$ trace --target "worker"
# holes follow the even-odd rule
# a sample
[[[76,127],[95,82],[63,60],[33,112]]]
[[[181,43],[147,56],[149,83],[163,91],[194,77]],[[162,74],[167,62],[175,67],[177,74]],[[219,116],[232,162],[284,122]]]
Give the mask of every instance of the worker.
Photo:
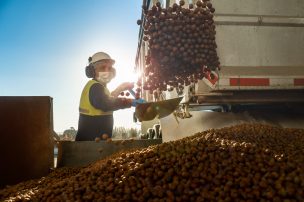
[[[116,71],[113,66],[115,62],[107,53],[101,52],[97,52],[91,57],[89,57],[89,64],[85,70],[87,77],[93,79],[88,81],[83,90],[80,98],[78,131],[76,137],[76,141],[93,141],[97,138],[105,137],[110,138],[112,137],[113,123],[113,111],[126,108],[135,107],[138,103],[142,103],[145,101],[141,99],[137,99],[117,98],[120,92],[134,88],[134,83],[126,82],[119,85],[111,94],[106,85],[116,76]]]

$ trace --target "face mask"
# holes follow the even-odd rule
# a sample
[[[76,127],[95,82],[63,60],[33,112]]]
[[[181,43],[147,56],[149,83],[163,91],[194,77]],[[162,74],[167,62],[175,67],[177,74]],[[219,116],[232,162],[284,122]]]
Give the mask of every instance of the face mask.
[[[113,77],[113,76],[112,72],[99,72],[98,75],[97,80],[102,83],[109,83]]]

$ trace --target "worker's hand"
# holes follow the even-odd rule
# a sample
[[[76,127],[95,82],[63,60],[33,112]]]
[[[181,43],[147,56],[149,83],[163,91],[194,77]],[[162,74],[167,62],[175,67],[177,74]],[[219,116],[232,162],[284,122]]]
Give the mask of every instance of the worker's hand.
[[[122,91],[129,90],[134,88],[134,82],[125,82],[121,84],[117,87],[121,90],[119,91]]]
[[[139,104],[141,104],[147,102],[143,99],[139,98],[140,99],[133,99],[131,105],[131,106],[135,107]]]
[[[112,96],[116,97],[122,92],[126,90],[133,89],[134,87],[134,83],[132,82],[125,82],[121,84],[112,92],[111,93]]]

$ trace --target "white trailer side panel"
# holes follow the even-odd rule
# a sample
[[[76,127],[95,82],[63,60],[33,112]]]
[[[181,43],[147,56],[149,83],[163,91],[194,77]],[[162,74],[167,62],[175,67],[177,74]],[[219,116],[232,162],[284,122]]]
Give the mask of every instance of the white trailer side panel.
[[[258,0],[254,1],[248,0],[213,0],[212,2],[216,10],[215,23],[216,21],[216,41],[218,46],[217,50],[221,64],[221,69],[218,73],[218,82],[214,85],[208,85],[214,90],[248,90],[287,89],[304,89],[304,57],[304,5],[302,0],[292,0],[288,1],[280,0]],[[198,87],[198,93],[203,93],[203,87]],[[206,85],[201,83],[199,85]]]

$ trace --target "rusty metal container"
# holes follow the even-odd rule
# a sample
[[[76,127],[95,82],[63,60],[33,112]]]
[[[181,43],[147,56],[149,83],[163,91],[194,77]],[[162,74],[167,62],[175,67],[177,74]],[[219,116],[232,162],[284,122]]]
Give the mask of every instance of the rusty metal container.
[[[53,167],[54,163],[54,144],[52,136],[53,127],[52,106],[52,98],[47,96],[14,97],[4,96],[0,96],[0,152],[1,156],[0,161],[0,187],[18,183],[22,181],[41,177],[49,173],[49,169]]]

